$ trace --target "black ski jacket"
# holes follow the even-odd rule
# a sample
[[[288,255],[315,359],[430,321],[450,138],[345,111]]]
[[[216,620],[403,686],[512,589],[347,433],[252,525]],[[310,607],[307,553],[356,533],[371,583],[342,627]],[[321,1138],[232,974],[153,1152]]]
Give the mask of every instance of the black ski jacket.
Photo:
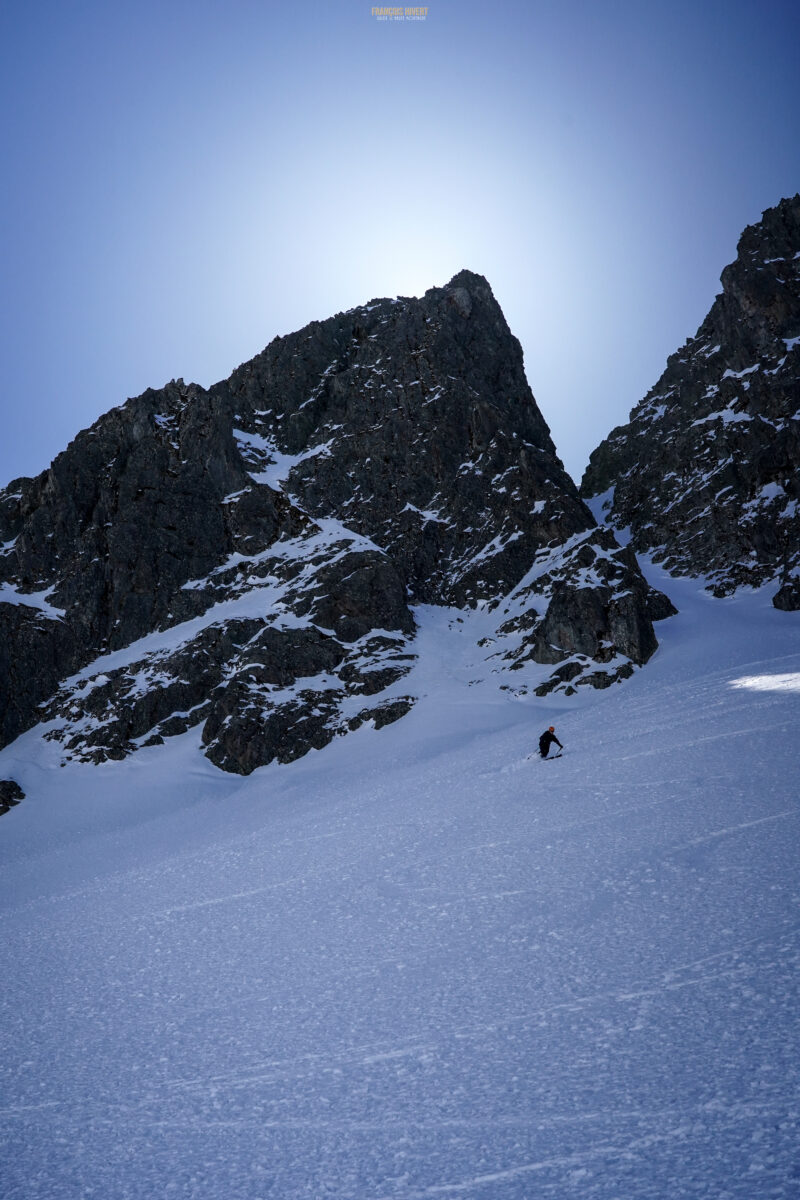
[[[539,743],[540,752],[544,757],[549,751],[550,747],[553,743],[557,744],[563,751],[563,746],[554,734],[547,730],[540,736]]]

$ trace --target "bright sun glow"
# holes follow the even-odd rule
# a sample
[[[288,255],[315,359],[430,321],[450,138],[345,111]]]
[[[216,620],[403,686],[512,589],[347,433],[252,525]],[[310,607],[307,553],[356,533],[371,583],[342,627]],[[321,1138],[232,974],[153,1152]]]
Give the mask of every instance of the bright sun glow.
[[[781,691],[800,692],[800,671],[782,674],[745,676],[731,682],[731,686],[756,691]]]

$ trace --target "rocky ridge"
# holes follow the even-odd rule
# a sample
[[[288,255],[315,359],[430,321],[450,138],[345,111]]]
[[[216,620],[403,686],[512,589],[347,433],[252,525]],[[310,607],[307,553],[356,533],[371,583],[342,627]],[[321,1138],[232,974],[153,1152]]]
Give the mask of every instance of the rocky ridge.
[[[378,300],[275,340],[259,355],[209,390],[178,381],[128,401],[79,435],[39,478],[16,480],[0,494],[0,669],[8,687],[0,705],[2,745],[39,721],[67,756],[101,762],[201,725],[203,750],[220,768],[245,773],[275,758],[286,762],[369,720],[378,726],[401,717],[415,700],[407,679],[414,662],[415,605],[481,607],[497,615],[486,645],[486,670],[501,672],[515,690],[572,690],[581,684],[605,687],[647,660],[657,646],[651,622],[671,612],[669,602],[648,587],[631,552],[598,526],[560,462],[524,375],[521,349],[483,277],[465,272],[419,299]]]
[[[781,609],[800,609],[800,322],[800,194],[764,212],[761,222],[747,228],[739,241],[737,259],[721,273],[722,290],[696,335],[669,359],[663,376],[631,413],[629,424],[616,428],[592,454],[580,488],[584,498],[603,496],[603,507],[613,528],[630,527],[631,544],[677,574],[706,575],[715,595],[726,596],[742,585],[775,584],[774,604]]]

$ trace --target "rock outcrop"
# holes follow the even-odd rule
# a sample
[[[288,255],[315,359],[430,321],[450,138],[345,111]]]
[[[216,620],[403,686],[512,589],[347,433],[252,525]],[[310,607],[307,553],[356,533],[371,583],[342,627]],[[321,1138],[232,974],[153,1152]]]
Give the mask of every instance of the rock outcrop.
[[[465,272],[419,299],[378,300],[273,341],[262,353],[209,390],[177,381],[129,401],[80,434],[41,477],[16,481],[0,494],[0,667],[7,685],[0,711],[0,736],[4,744],[40,720],[68,757],[114,759],[201,724],[204,752],[222,768],[246,773],[274,758],[286,762],[369,720],[379,726],[402,716],[414,701],[404,682],[414,661],[415,604],[495,610],[497,630],[487,657],[496,671],[518,670],[529,660],[555,668],[536,690],[606,685],[646,661],[656,646],[651,622],[670,607],[647,587],[633,556],[599,528],[562,467],[525,377],[521,350],[484,278]]]
[[[787,610],[800,607],[800,194],[765,212],[760,223],[747,228],[740,239],[737,259],[722,272],[722,290],[694,338],[669,359],[663,377],[632,412],[629,423],[614,430],[592,455],[580,489],[584,497],[603,496],[609,522],[618,529],[629,526],[634,549],[649,552],[674,573],[706,576],[714,593],[723,597],[742,585],[775,584],[774,605]]]
[[[25,794],[16,782],[12,780],[0,780],[0,815],[5,815],[13,807],[17,805],[25,798]]]

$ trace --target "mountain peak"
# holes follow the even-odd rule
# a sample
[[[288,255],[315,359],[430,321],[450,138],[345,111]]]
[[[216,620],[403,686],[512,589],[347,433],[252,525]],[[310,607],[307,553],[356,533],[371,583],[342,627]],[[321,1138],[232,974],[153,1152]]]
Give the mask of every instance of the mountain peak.
[[[221,768],[245,773],[275,758],[286,762],[364,723],[385,724],[402,716],[415,701],[407,678],[416,658],[414,605],[425,604],[486,613],[484,670],[500,686],[520,694],[608,685],[650,657],[656,644],[651,621],[669,608],[649,590],[632,556],[596,525],[564,470],[525,377],[521,350],[484,278],[462,270],[445,286],[416,299],[374,301],[280,338],[209,390],[177,381],[129,401],[79,436],[42,476],[0,496],[0,674],[11,682],[0,723],[6,742],[43,716],[66,757],[120,758],[198,725],[206,755]]]
[[[607,502],[610,519],[616,527],[630,526],[635,549],[648,552],[677,574],[705,575],[715,595],[727,595],[741,585],[776,584],[774,604],[781,609],[800,608],[800,533],[797,420],[800,397],[800,194],[765,211],[761,221],[745,229],[739,241],[737,258],[721,272],[723,288],[694,338],[669,358],[666,371],[631,414],[629,424],[616,428],[592,454],[580,490],[587,497],[615,490]]]
[[[491,292],[490,286],[485,277],[468,269],[464,268],[454,275],[445,286],[446,288],[461,287],[475,287],[479,289],[486,289]]]

